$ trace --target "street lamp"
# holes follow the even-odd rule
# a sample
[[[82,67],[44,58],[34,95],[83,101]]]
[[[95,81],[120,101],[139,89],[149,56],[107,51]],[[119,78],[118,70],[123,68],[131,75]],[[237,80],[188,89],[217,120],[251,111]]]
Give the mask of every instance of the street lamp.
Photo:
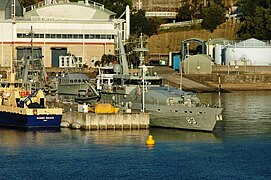
[[[187,56],[186,54],[187,58],[189,55],[189,49],[190,43],[187,43]]]
[[[187,56],[186,54],[187,60],[188,69],[187,73],[189,74],[189,60],[188,62],[189,54],[189,47],[190,43],[187,43]]]
[[[210,41],[213,39],[209,38],[207,44],[207,55],[212,57],[210,51]]]

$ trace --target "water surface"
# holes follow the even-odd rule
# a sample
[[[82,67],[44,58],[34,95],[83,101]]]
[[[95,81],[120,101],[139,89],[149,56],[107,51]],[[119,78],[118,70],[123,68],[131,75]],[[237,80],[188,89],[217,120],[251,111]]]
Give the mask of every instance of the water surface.
[[[271,179],[271,115],[270,111],[271,103],[270,98],[271,92],[267,91],[260,92],[238,92],[222,94],[222,100],[224,120],[217,123],[214,133],[186,131],[171,129],[151,128],[147,130],[101,131],[88,131],[64,129],[56,130],[34,130],[30,131],[4,128],[0,128],[0,171],[1,179]],[[217,100],[217,94],[198,94],[204,101],[210,104]],[[156,141],[156,145],[152,147],[145,146],[145,141],[150,133]]]

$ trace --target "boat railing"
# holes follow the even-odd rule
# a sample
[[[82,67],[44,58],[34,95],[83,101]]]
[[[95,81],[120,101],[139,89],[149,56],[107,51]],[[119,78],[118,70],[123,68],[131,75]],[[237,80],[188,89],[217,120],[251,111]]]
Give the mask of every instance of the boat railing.
[[[213,106],[213,108],[222,108],[221,103],[220,97]]]

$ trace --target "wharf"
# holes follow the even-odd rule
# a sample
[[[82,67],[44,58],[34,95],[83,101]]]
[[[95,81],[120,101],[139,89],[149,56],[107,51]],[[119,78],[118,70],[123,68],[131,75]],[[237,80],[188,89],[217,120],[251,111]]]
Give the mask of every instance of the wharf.
[[[148,113],[138,112],[127,113],[123,112],[108,114],[100,114],[90,113],[74,112],[70,111],[68,112],[64,112],[61,124],[61,127],[69,127],[75,129],[96,130],[107,130],[111,129],[114,130],[135,129],[148,129],[149,127],[149,122],[150,116]]]

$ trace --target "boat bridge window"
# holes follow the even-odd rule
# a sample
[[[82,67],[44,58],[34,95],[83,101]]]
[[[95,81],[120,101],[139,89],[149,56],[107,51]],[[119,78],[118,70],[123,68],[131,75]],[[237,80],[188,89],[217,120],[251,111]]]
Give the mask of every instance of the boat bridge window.
[[[70,80],[70,83],[73,83],[73,80]]]
[[[148,80],[147,83],[150,83],[152,85],[162,85],[162,80],[160,79],[158,80]]]
[[[130,84],[136,85],[141,84],[142,80],[130,80],[129,83]]]
[[[113,82],[113,84],[117,85],[121,85],[121,81],[122,83],[121,79],[114,79]]]
[[[8,83],[1,83],[1,86],[4,87],[9,87],[11,85]]]
[[[18,87],[22,87],[23,86],[22,83],[16,83],[13,85],[17,88]]]
[[[105,69],[101,70],[103,74],[114,74],[114,70],[112,69]]]

